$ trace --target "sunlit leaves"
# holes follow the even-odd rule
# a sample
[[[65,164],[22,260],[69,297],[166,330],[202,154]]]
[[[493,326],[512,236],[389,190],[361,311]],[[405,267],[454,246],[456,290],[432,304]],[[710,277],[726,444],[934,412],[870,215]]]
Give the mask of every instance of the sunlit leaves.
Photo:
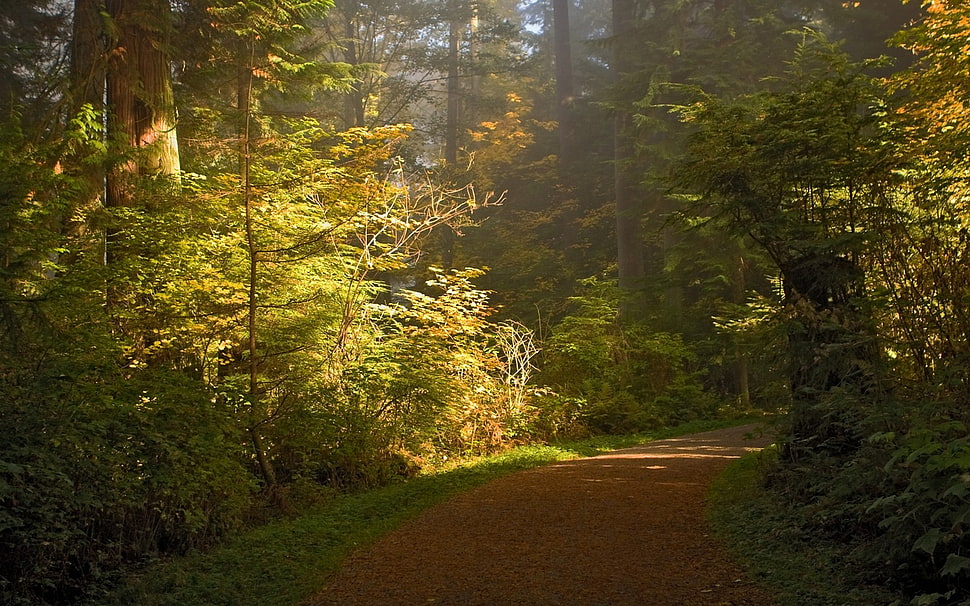
[[[970,10],[965,3],[951,0],[931,0],[924,3],[928,14],[919,24],[900,33],[895,41],[916,54],[916,63],[912,68],[896,75],[892,80],[895,87],[909,92],[909,99],[900,110],[900,118],[912,125],[915,142],[922,142],[926,138],[931,146],[931,155],[945,153],[945,148],[955,145],[963,147],[969,135],[966,117],[970,109],[967,104],[970,89],[967,84],[970,73]],[[949,160],[939,155],[936,160],[942,162]]]

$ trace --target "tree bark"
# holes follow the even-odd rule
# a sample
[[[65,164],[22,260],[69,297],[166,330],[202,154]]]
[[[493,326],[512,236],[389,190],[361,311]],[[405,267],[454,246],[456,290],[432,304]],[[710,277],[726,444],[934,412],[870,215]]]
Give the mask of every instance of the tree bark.
[[[344,59],[350,66],[359,66],[361,59],[358,50],[360,34],[358,30],[357,21],[360,10],[360,1],[341,2],[338,6],[343,18],[344,32]],[[365,112],[364,95],[358,84],[358,88],[350,90],[345,97],[345,109],[346,115],[345,120],[348,127],[365,127]]]
[[[837,390],[847,401],[856,396],[869,394],[877,385],[876,369],[879,365],[879,354],[868,315],[854,303],[854,299],[862,294],[863,272],[855,262],[843,256],[821,253],[792,258],[781,264],[786,303],[794,320],[790,324],[788,335],[790,354],[789,378],[793,401],[792,418],[792,444],[788,456],[797,456],[797,450],[803,446],[817,452],[824,450],[843,453],[854,450],[861,444],[862,436],[856,434],[859,425],[851,420],[852,411],[846,402],[838,406],[826,405],[825,399]]]
[[[467,123],[477,126],[479,118],[478,102],[480,95],[480,78],[478,65],[479,57],[479,28],[480,24],[479,15],[479,7],[477,2],[473,2],[471,6],[471,14],[469,24],[469,51],[468,55],[470,78],[470,87],[468,101],[466,105],[467,117]]]
[[[446,130],[445,137],[445,162],[447,166],[454,167],[458,161],[460,106],[461,85],[460,80],[460,40],[463,28],[463,24],[455,13],[455,6],[451,6],[453,12],[450,16],[448,41],[449,45],[448,58]],[[440,227],[440,239],[442,254],[441,264],[445,270],[449,269],[454,266],[455,246],[455,232],[449,225],[445,224]]]
[[[105,73],[104,57],[105,49],[102,40],[103,24],[100,10],[104,0],[74,0],[74,18],[72,26],[70,85],[72,110],[76,111],[86,104],[99,111],[103,109],[104,99]]]
[[[447,97],[446,132],[445,143],[445,162],[452,165],[457,163],[458,151],[458,131],[460,100],[460,88],[459,47],[462,28],[462,24],[453,14],[450,20],[448,41],[449,45],[448,56]]]
[[[570,37],[569,6],[571,0],[553,0],[553,14],[554,48],[557,101],[557,111],[559,143],[559,158],[561,167],[571,165],[574,159],[575,137],[575,127],[572,109],[574,94],[573,76]]]
[[[176,116],[168,50],[170,42],[171,12],[168,0],[106,0],[105,7],[112,21],[114,35],[108,50],[106,84],[109,114],[108,141],[124,159],[118,162],[108,176],[106,203],[109,207],[132,206],[131,180],[139,176],[176,175],[180,167],[176,129]]]
[[[70,78],[70,112],[76,116],[87,105],[100,115],[105,110],[105,46],[102,35],[104,28],[103,18],[101,14],[102,0],[75,0],[72,28]],[[78,167],[85,188],[78,206],[84,211],[82,217],[88,216],[103,203],[106,173],[105,165],[92,163]],[[65,233],[72,237],[82,237],[91,229],[85,218],[79,219],[69,216],[62,219]],[[102,233],[100,247],[104,246],[104,234]],[[105,252],[102,247],[99,255],[103,258]],[[101,138],[105,136],[102,127]]]
[[[614,122],[614,184],[618,277],[620,289],[632,291],[642,286],[644,274],[643,241],[640,224],[643,212],[637,189],[637,180],[631,169],[635,149],[632,134],[632,117],[623,107],[616,107]],[[630,70],[628,40],[636,15],[634,0],[612,0],[612,8],[614,45],[612,70],[614,82],[618,82]]]
[[[734,351],[736,358],[736,373],[738,393],[738,402],[744,411],[751,408],[749,365],[747,353],[742,348],[739,338],[736,334],[733,338]],[[739,255],[736,270],[734,289],[734,302],[739,305],[744,305],[746,301],[746,264],[744,258]]]

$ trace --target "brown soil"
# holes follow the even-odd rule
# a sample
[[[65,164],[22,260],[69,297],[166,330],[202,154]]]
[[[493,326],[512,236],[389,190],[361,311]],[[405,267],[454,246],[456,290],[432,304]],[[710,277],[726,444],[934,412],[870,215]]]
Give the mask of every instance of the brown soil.
[[[432,508],[372,546],[355,554],[310,603],[314,606],[335,605],[582,605],[626,605],[649,606],[682,605],[771,605],[771,599],[748,580],[728,556],[724,544],[710,535],[704,512],[704,498],[711,481],[733,458],[764,445],[766,439],[745,440],[752,426],[691,435],[590,458],[561,463],[505,476]]]

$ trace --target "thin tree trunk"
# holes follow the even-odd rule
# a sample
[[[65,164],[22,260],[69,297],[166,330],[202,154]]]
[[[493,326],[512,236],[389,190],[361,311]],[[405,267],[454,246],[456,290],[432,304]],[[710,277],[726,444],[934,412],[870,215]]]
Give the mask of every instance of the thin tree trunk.
[[[458,131],[460,99],[460,92],[459,47],[462,28],[462,24],[456,17],[452,16],[449,29],[448,71],[447,82],[447,108],[446,125],[445,162],[452,165],[457,163],[458,151]]]
[[[738,336],[733,337],[736,361],[736,370],[738,393],[738,402],[743,409],[747,410],[751,408],[750,387],[750,378],[748,358],[742,347]],[[742,306],[746,299],[745,259],[739,255],[735,281],[735,303]]]
[[[344,59],[350,66],[357,66],[360,62],[360,57],[358,52],[359,34],[356,21],[360,8],[360,2],[346,2],[341,4],[341,11],[344,21],[344,35],[346,39],[344,43]],[[365,126],[365,112],[364,95],[358,82],[358,88],[350,90],[345,97],[346,122],[348,126],[361,127]]]
[[[643,241],[641,226],[642,205],[638,195],[636,180],[629,167],[633,156],[633,144],[629,136],[629,131],[632,126],[630,116],[624,112],[618,112],[614,120],[614,135],[615,139],[614,154],[614,185],[616,224],[617,256],[619,286],[624,290],[631,291],[641,287],[644,274]]]
[[[480,96],[480,78],[478,65],[479,57],[479,11],[478,2],[473,2],[471,9],[471,16],[469,26],[469,42],[470,88],[466,110],[467,112],[467,123],[474,125],[478,125],[478,100]]]
[[[247,349],[248,353],[247,368],[249,381],[248,394],[251,418],[249,428],[254,454],[267,487],[272,488],[278,483],[272,463],[266,453],[259,430],[262,419],[261,392],[259,384],[259,366],[257,332],[258,326],[258,272],[260,259],[258,253],[253,212],[253,186],[251,176],[252,146],[252,94],[254,75],[254,58],[250,57],[248,64],[241,72],[237,86],[237,102],[240,118],[240,174],[243,191],[245,219],[246,242],[249,276],[247,295]],[[254,49],[255,41],[251,41],[251,50]]]

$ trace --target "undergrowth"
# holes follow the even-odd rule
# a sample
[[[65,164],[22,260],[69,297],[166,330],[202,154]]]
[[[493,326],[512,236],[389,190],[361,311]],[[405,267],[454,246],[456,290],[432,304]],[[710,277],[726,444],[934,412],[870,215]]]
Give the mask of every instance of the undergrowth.
[[[764,473],[778,455],[774,448],[750,454],[733,464],[714,482],[709,495],[709,516],[717,534],[727,541],[751,577],[775,595],[778,606],[871,606],[881,604],[909,603],[882,587],[864,584],[865,571],[859,570],[849,544],[827,540],[809,531],[800,515],[779,497],[764,489]]]
[[[341,496],[296,518],[277,521],[245,533],[206,553],[198,553],[158,563],[132,578],[122,587],[92,603],[107,606],[138,604],[142,606],[287,606],[301,603],[319,589],[350,552],[373,541],[423,510],[459,493],[506,474],[558,461],[594,455],[663,438],[716,429],[751,421],[697,421],[653,433],[622,436],[602,436],[581,441],[539,446],[523,446],[500,455],[480,459],[450,470],[417,477],[407,481],[363,493]]]

